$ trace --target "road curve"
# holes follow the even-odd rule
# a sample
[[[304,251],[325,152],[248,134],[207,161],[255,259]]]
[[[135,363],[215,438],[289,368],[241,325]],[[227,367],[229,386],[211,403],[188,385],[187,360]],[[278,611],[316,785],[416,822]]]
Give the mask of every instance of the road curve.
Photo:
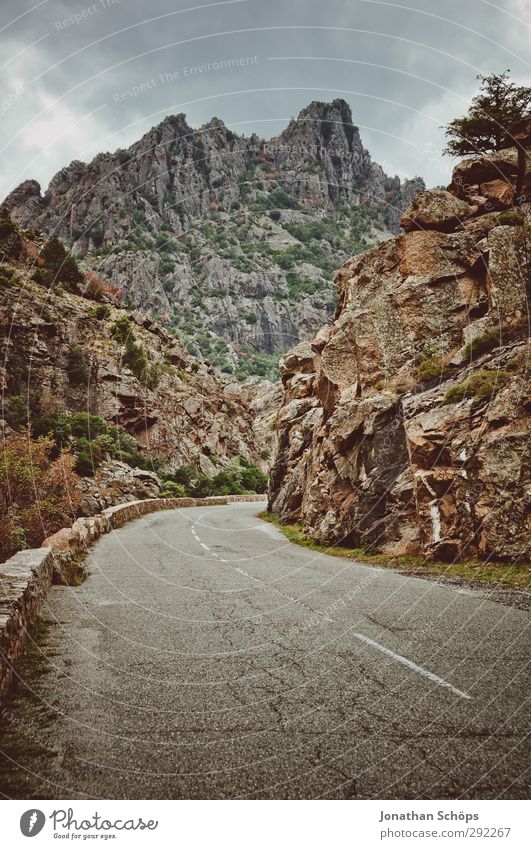
[[[313,552],[287,542],[276,528],[258,519],[259,503],[165,511],[141,518],[100,539],[88,558],[89,577],[81,587],[53,587],[42,616],[47,625],[22,668],[25,685],[19,685],[2,710],[0,789],[5,798],[72,798],[525,798],[527,755],[525,710],[528,614],[448,586]]]

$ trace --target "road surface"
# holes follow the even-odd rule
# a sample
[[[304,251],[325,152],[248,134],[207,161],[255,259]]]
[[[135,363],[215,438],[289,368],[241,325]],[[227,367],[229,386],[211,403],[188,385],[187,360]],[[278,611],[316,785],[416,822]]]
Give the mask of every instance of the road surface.
[[[4,708],[0,786],[5,797],[42,799],[51,798],[520,798],[526,796],[526,664],[529,654],[527,614],[462,590],[317,553],[289,543],[275,527],[258,519],[259,503],[159,512],[135,521],[99,540],[88,559],[90,575],[81,587],[52,587],[42,617],[48,623],[22,670],[27,687],[19,687]]]

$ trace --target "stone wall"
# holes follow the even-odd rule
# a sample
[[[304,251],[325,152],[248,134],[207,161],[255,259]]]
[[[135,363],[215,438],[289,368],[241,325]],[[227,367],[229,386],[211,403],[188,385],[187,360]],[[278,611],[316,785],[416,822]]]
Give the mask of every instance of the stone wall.
[[[78,518],[71,527],[62,529],[45,540],[41,548],[20,551],[0,566],[0,698],[5,694],[13,678],[13,668],[22,650],[28,629],[38,613],[47,590],[52,582],[64,583],[70,564],[84,556],[91,544],[103,534],[122,526],[129,521],[152,512],[183,507],[223,505],[236,502],[264,501],[265,495],[233,495],[204,498],[172,498],[135,501],[108,508],[96,516]]]

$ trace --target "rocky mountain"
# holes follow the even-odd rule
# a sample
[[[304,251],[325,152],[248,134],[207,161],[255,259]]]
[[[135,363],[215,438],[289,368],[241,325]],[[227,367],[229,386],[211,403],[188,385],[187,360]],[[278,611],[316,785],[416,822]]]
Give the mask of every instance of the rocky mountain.
[[[210,367],[192,357],[179,340],[144,313],[124,309],[112,296],[93,299],[70,292],[65,285],[44,287],[35,265],[46,251],[24,235],[11,254],[17,254],[20,244],[24,257],[8,256],[0,248],[0,385],[2,392],[0,435],[8,438],[16,432],[24,432],[30,419],[34,438],[50,433],[62,444],[74,444],[80,475],[87,475],[84,492],[105,494],[99,507],[134,497],[147,497],[161,491],[155,472],[162,468],[169,472],[191,463],[210,479],[237,457],[267,470],[271,439],[270,416],[267,399],[270,388],[235,383],[233,378],[220,379]]]
[[[74,161],[55,176],[43,195],[37,181],[26,181],[9,195],[2,207],[18,224],[61,237],[86,269],[96,270],[122,290],[129,306],[149,311],[169,330],[177,330],[193,354],[203,357],[225,372],[244,378],[247,374],[274,375],[280,352],[309,337],[332,316],[335,305],[334,272],[347,258],[397,232],[401,213],[414,194],[425,187],[419,178],[402,184],[397,177],[388,178],[365,150],[346,101],[336,100],[330,103],[312,102],[279,136],[270,140],[235,135],[217,118],[194,131],[183,114],[169,116],[128,149],[98,155],[90,164]]]
[[[335,279],[340,300],[332,323],[322,328],[311,342],[300,343],[280,361],[284,395],[277,423],[279,446],[271,474],[269,508],[288,521],[302,522],[307,534],[317,541],[378,548],[386,554],[413,554],[448,560],[473,555],[513,561],[530,556],[529,378],[528,313],[531,277],[531,203],[515,206],[516,151],[508,150],[466,160],[457,166],[448,191],[428,191],[417,196],[401,220],[406,232],[345,263]],[[531,197],[530,156],[523,195]]]

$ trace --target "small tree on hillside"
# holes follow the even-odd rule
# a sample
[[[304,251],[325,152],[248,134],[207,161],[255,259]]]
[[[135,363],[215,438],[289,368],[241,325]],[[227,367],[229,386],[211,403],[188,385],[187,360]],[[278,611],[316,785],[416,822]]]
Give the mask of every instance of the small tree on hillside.
[[[531,117],[531,86],[518,86],[509,80],[509,70],[501,74],[479,75],[481,82],[480,91],[473,100],[467,115],[453,120],[446,127],[447,144],[444,153],[454,156],[462,156],[494,152],[513,146],[517,148],[519,155],[519,169],[516,194],[520,194],[525,174],[526,160],[522,142],[512,135],[512,127]]]

